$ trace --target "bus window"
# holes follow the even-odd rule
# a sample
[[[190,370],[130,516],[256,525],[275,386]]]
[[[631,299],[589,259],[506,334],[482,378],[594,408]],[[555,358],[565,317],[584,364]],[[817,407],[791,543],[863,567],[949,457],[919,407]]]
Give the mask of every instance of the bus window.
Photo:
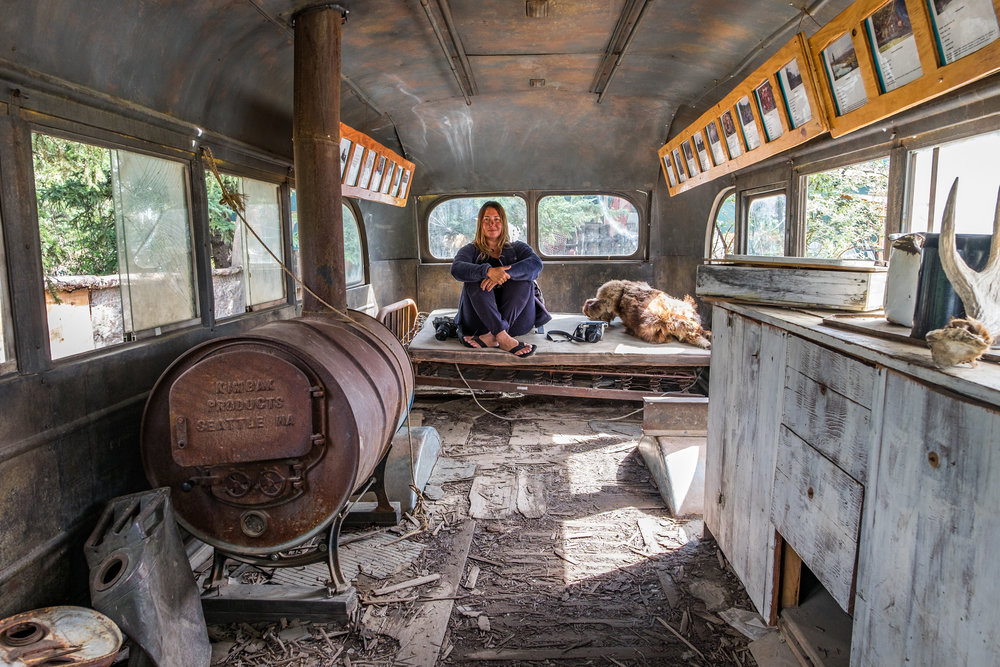
[[[736,196],[734,191],[728,194],[717,206],[711,220],[711,230],[708,256],[712,259],[723,259],[728,254],[735,253],[736,201]]]
[[[610,195],[575,194],[571,195],[550,195],[542,197],[538,204],[538,227],[539,249],[542,254],[548,256],[582,256],[627,257],[635,254],[639,246],[639,215],[632,203],[621,197]]]
[[[428,247],[432,256],[439,259],[452,259],[458,250],[474,240],[476,231],[478,210],[486,201],[495,200],[504,207],[507,217],[510,240],[527,242],[527,209],[525,201],[521,197],[511,196],[477,196],[448,199],[436,205],[430,212],[428,219]]]
[[[805,257],[847,259],[881,259],[884,241],[889,167],[889,157],[882,157],[869,161],[856,163],[804,176],[806,188],[804,236],[805,240]]]

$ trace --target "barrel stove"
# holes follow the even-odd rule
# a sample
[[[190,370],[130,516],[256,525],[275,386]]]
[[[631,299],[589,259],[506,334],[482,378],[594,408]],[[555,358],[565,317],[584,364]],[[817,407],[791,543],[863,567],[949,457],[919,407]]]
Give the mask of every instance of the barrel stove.
[[[341,514],[350,496],[371,478],[404,417],[413,389],[412,368],[403,346],[383,325],[367,315],[349,310],[349,316],[309,316],[263,324],[240,336],[215,339],[190,350],[168,368],[151,391],[143,416],[141,448],[145,473],[153,486],[170,486],[178,521],[196,537],[224,552],[239,555],[276,554],[301,544],[327,528]]]

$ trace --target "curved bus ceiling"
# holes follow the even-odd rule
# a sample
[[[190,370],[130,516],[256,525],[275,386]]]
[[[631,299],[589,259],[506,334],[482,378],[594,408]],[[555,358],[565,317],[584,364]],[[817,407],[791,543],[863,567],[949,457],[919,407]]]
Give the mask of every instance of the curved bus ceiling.
[[[342,47],[342,121],[413,159],[418,169],[411,194],[522,189],[601,188],[651,189],[660,175],[655,151],[666,141],[671,121],[679,113],[686,122],[723,96],[744,75],[799,31],[810,34],[850,4],[850,0],[549,0],[545,18],[528,18],[525,0],[347,0],[338,4],[349,10]],[[8,0],[0,24],[0,74],[15,72],[14,81],[29,81],[39,75],[145,107],[291,159],[293,47],[292,13],[315,3],[287,0]],[[428,8],[448,44],[452,34],[462,43],[477,91],[464,94],[434,33]],[[625,41],[629,44],[602,97],[592,90],[603,63],[613,65]],[[616,33],[618,48],[606,55]],[[531,79],[544,79],[544,86],[531,86]]]

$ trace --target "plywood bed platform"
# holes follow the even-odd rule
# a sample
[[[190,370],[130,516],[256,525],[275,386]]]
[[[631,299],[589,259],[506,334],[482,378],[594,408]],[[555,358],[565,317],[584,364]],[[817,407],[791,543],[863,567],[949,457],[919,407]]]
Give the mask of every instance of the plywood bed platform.
[[[455,309],[444,309],[431,312],[421,329],[408,345],[418,384],[554,395],[586,396],[629,400],[674,393],[702,393],[702,387],[707,386],[705,372],[710,363],[710,351],[677,342],[658,345],[646,343],[624,333],[622,322],[616,318],[605,331],[602,341],[595,343],[558,342],[547,340],[545,334],[533,332],[518,338],[524,342],[538,345],[537,353],[527,358],[520,358],[498,349],[479,350],[465,347],[454,337],[441,342],[434,337],[433,320],[440,316],[454,316]],[[544,326],[544,331],[561,330],[571,332],[586,316],[575,313],[553,313],[553,320]]]

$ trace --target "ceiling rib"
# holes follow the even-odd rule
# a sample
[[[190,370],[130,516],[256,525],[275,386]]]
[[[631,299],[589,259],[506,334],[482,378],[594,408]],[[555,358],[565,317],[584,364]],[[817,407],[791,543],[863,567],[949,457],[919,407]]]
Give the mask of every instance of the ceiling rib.
[[[447,62],[458,84],[467,105],[471,105],[471,101],[470,96],[476,94],[473,91],[474,83],[468,82],[455,66],[455,60],[461,58],[452,55],[451,51],[446,43],[440,27],[431,7],[428,0],[420,0],[421,4],[425,12]],[[449,37],[454,47],[456,43],[455,36],[449,31]],[[460,52],[463,56],[465,52]]]
[[[471,67],[465,50],[458,31],[454,24],[448,0],[438,0],[438,5],[446,24],[447,30],[455,49],[464,72],[465,78],[469,86],[470,96],[479,95],[478,87],[473,76]]]
[[[652,0],[628,0],[620,15],[601,63],[598,68],[594,83],[590,92],[598,94],[598,104],[602,101],[613,78],[617,71]]]

